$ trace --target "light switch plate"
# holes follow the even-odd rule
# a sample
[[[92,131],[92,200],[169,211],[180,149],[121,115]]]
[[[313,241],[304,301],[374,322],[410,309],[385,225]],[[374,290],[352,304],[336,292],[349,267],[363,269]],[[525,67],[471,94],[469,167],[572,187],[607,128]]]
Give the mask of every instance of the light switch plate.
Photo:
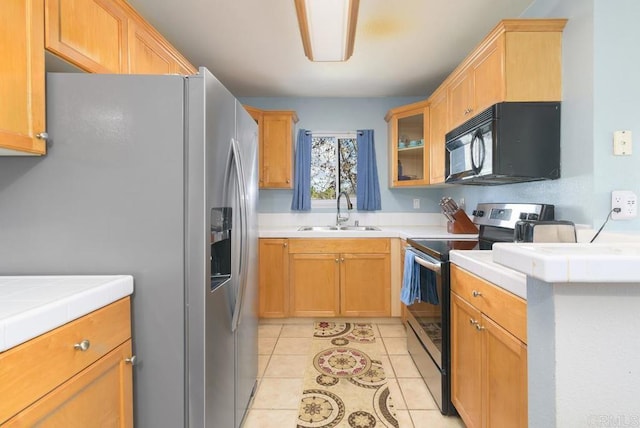
[[[613,135],[613,149],[614,155],[632,155],[632,132],[629,130],[623,130],[621,131],[615,131]]]

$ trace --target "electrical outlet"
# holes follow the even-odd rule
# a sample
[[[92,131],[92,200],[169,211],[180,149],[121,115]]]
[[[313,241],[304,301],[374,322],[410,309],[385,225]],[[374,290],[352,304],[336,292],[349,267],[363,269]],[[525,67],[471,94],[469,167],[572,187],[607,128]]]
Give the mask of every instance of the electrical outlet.
[[[620,191],[612,191],[611,209],[619,208],[621,212],[611,212],[611,220],[622,220],[634,218],[637,216],[637,197],[634,192],[630,191],[618,190]]]
[[[417,199],[413,199],[413,208],[415,209],[419,209],[420,207],[420,199],[416,198]]]

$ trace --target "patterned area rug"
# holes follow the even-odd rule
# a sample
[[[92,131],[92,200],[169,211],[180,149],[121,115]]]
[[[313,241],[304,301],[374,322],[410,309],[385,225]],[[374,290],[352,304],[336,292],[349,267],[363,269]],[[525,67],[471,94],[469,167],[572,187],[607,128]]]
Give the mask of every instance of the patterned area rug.
[[[382,363],[378,356],[385,352],[381,341],[377,341],[371,323],[362,323],[315,322],[312,358],[305,373],[303,394],[299,410],[297,428],[329,428],[336,427],[353,428],[398,427],[396,416]]]

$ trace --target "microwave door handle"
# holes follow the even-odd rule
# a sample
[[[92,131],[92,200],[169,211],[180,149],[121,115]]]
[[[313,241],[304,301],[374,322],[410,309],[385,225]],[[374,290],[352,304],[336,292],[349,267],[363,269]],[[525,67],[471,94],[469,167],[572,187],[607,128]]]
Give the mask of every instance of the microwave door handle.
[[[475,131],[477,132],[473,134],[470,145],[470,152],[471,164],[472,170],[474,174],[478,174],[480,170],[477,166],[475,162],[474,150],[476,142],[478,138],[478,131]]]
[[[483,168],[483,167],[486,155],[486,150],[484,138],[482,133],[479,129],[477,132],[479,143],[480,141],[480,147],[479,154],[480,152],[478,168],[478,174]]]
[[[470,145],[470,149],[472,169],[475,174],[479,174],[482,169],[484,163],[485,157],[485,152],[484,139],[482,133],[479,128],[474,134]],[[478,162],[476,162],[475,149],[476,143],[479,143],[478,156]]]

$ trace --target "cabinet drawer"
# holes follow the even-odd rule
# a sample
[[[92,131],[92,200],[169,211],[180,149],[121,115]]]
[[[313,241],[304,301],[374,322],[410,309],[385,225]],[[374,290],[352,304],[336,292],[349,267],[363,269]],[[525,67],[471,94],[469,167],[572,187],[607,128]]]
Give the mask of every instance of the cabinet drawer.
[[[361,254],[390,253],[390,242],[388,238],[364,238],[342,239],[320,238],[312,238],[306,239],[289,239],[289,253],[357,253]]]
[[[484,311],[484,299],[481,297],[485,288],[488,284],[487,282],[476,276],[458,267],[457,265],[451,264],[450,272],[451,284],[451,290],[457,294],[480,311]]]
[[[451,265],[451,289],[502,327],[526,344],[527,340],[526,315],[527,310],[525,300],[462,269],[455,265]]]
[[[127,297],[0,354],[0,397],[3,397],[0,409],[0,424],[91,364],[131,337],[130,318],[130,299]],[[84,340],[89,340],[89,347],[84,351],[73,347]]]

